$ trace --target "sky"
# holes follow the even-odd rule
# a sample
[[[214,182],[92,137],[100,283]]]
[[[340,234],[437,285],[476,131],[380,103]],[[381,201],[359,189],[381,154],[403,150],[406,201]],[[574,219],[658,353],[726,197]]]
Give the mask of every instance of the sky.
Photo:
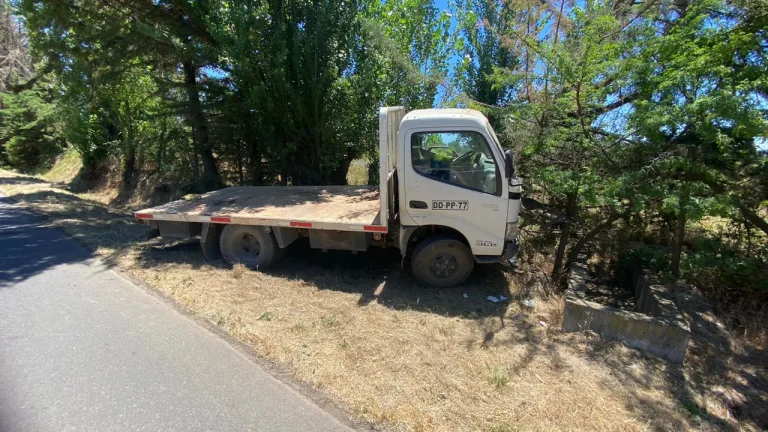
[[[443,86],[439,86],[433,105],[437,107],[441,106],[445,98],[445,90],[446,90]],[[450,5],[448,4],[448,0],[434,0],[433,3],[440,11],[447,11],[451,14]],[[450,68],[451,71],[454,70],[454,66],[460,61],[460,56],[458,53],[454,53],[449,60]],[[451,29],[455,28],[457,24],[456,21],[455,16],[452,15],[451,20]]]

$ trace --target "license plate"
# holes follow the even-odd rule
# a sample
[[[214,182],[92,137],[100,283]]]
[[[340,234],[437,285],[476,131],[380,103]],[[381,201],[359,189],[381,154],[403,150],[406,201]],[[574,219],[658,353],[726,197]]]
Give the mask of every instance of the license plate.
[[[468,210],[468,201],[444,200],[433,200],[432,203],[432,210],[445,210],[464,211]]]

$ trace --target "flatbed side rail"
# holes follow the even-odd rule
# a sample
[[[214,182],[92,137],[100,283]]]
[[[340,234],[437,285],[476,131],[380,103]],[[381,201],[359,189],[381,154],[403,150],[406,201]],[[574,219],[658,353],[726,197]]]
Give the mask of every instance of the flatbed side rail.
[[[387,233],[387,227],[375,224],[370,225],[335,222],[288,220],[265,219],[248,217],[233,217],[226,215],[196,215],[140,212],[133,213],[137,219],[142,220],[200,223],[210,223],[263,226],[273,226],[293,228],[359,232]]]

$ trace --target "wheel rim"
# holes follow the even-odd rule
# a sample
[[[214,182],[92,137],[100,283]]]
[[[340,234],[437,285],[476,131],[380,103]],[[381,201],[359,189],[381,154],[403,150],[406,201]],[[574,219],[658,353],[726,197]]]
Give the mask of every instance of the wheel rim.
[[[447,278],[456,274],[459,267],[458,260],[456,256],[449,254],[437,254],[432,260],[430,264],[430,270],[432,274],[439,278]]]
[[[252,262],[258,259],[260,252],[260,244],[257,238],[253,235],[249,233],[245,233],[239,237],[237,252],[237,256],[240,261],[248,262]]]

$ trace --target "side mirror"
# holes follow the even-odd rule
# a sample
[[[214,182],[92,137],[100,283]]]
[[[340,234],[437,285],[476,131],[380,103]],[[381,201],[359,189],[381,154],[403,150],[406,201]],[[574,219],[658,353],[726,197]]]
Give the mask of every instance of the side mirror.
[[[514,178],[516,175],[514,161],[514,155],[512,150],[507,149],[504,154],[505,164],[505,177],[508,179]]]

